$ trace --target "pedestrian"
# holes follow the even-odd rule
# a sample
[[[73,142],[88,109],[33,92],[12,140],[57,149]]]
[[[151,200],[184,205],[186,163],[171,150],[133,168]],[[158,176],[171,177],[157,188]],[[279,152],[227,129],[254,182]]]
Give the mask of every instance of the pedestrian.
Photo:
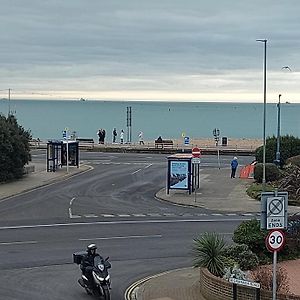
[[[112,136],[113,134],[113,143],[116,143],[117,131],[115,127],[113,130]]]
[[[98,143],[101,144],[102,138],[102,129],[99,129],[97,133],[98,137],[99,138]]]
[[[235,176],[238,165],[237,157],[234,157],[232,161],[231,162],[231,178],[235,178]]]
[[[124,133],[123,128],[120,133],[120,144],[123,144],[124,142]]]
[[[140,145],[144,145],[143,134],[143,133],[141,130],[138,136],[139,138],[139,143]]]
[[[102,144],[104,144],[105,140],[106,133],[105,129],[102,129]]]

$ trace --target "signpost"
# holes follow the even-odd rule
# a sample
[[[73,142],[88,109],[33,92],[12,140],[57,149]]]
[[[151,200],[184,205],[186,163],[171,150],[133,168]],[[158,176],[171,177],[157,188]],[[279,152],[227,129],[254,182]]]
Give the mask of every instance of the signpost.
[[[286,229],[287,225],[288,193],[275,190],[274,192],[262,192],[261,197],[261,228],[270,230],[266,238],[265,243],[268,250],[273,253],[273,279],[272,300],[276,300],[276,275],[277,253],[279,251],[283,248],[285,239],[284,232],[280,229]]]
[[[285,240],[284,233],[280,230],[274,230],[270,231],[265,240],[267,249],[272,252],[273,252],[273,285],[272,296],[272,300],[276,300],[276,291],[277,287],[276,276],[277,254],[277,252],[281,250],[283,248]]]
[[[192,163],[194,166],[193,170],[196,166],[195,166],[196,164],[198,169],[199,175],[199,188],[200,186],[200,172],[199,168],[200,162],[201,151],[200,148],[196,147],[192,148],[192,154],[193,158],[192,159]],[[198,201],[196,199],[197,195],[196,190],[196,183],[194,180],[194,202]]]
[[[68,142],[69,138],[68,133],[68,129],[67,126],[63,132],[63,139],[67,140],[66,141],[66,158],[67,174],[69,171],[69,147]]]
[[[237,285],[248,286],[246,287],[255,288],[256,290],[256,295],[255,299],[258,300],[260,300],[260,287],[261,287],[260,283],[244,280],[239,279],[235,278],[229,278],[229,282],[232,283],[233,283],[233,300],[237,300]]]

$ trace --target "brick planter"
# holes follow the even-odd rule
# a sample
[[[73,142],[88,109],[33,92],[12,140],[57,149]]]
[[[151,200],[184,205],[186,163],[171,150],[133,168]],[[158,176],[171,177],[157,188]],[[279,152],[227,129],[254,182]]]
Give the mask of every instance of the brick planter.
[[[203,296],[208,300],[233,300],[232,288],[233,284],[229,283],[227,280],[217,277],[213,275],[206,269],[200,267],[200,290]],[[255,299],[255,289],[244,286],[237,285],[238,300],[251,300]],[[295,295],[291,295],[277,294],[276,300],[300,300],[300,296]],[[272,300],[272,292],[270,291],[261,290],[261,300]]]

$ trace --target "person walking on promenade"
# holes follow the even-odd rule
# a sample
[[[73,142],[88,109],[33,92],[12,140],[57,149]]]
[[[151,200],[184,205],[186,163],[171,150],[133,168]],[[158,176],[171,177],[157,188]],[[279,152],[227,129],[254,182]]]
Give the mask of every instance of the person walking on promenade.
[[[141,130],[138,136],[139,138],[139,143],[140,145],[144,145],[143,133]]]
[[[116,128],[114,128],[112,133],[113,137],[113,143],[116,143],[117,132]]]
[[[124,142],[124,133],[123,128],[120,133],[120,144],[123,144]]]
[[[231,162],[231,178],[235,178],[235,176],[238,165],[237,157],[234,157],[232,161]]]

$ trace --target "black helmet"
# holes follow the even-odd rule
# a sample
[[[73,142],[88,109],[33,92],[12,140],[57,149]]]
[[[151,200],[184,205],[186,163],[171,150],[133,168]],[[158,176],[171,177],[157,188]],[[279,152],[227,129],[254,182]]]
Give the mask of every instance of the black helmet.
[[[93,256],[96,252],[97,247],[96,244],[91,244],[87,246],[87,250],[88,254],[93,254]]]

